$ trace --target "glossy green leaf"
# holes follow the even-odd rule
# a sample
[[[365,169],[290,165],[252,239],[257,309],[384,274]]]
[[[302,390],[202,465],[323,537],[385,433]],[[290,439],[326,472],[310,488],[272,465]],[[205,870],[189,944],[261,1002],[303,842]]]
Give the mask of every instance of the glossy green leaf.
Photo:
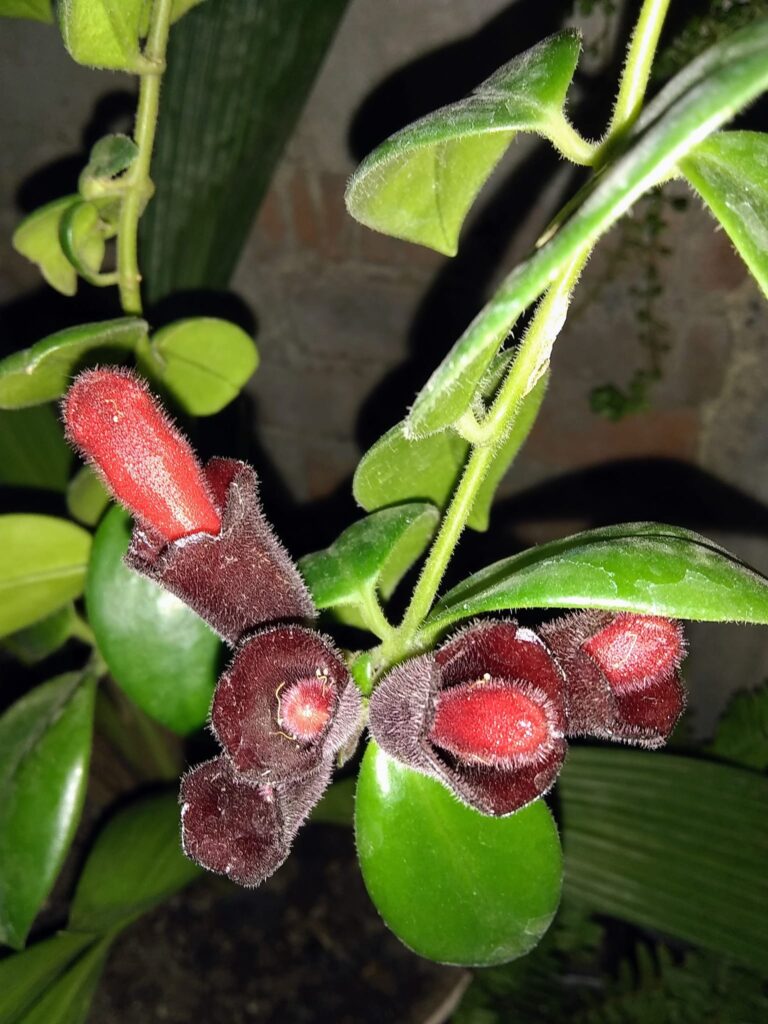
[[[65,441],[62,427],[52,407],[43,405],[19,410],[0,410],[0,485],[35,488],[64,491],[67,486],[72,458],[72,451]]]
[[[227,287],[282,150],[294,127],[348,0],[324,0],[320,4],[297,0],[209,0],[192,9],[171,32],[156,143],[151,166],[156,193],[140,223],[142,266],[146,294],[152,303],[176,290]]]
[[[299,567],[319,609],[358,603],[363,593],[377,588],[385,598],[389,597],[406,571],[424,551],[438,524],[439,512],[432,504],[411,503],[385,509],[368,516],[346,529],[331,546],[321,551],[310,554],[300,560]]]
[[[94,940],[93,935],[62,932],[46,940],[39,942],[20,952],[7,957],[0,961],[0,1019],[6,1024],[17,1024],[40,996]]]
[[[681,169],[690,183],[726,231],[765,294],[768,296],[768,135],[759,132],[719,132],[698,146],[681,164]]]
[[[185,412],[197,416],[213,415],[235,399],[257,368],[259,357],[253,339],[234,323],[214,318],[193,318],[172,323],[154,334],[150,342],[146,342],[139,348],[139,366],[145,374],[168,392]]]
[[[81,201],[71,205],[63,212],[59,226],[60,243],[67,258],[79,275],[91,282],[100,269],[104,258],[106,227],[102,221],[97,207],[93,203]]]
[[[566,869],[565,895],[585,904],[594,912],[611,915],[735,958],[762,971],[768,961],[768,874],[768,830],[766,826],[768,780],[753,772],[694,759],[629,750],[572,748],[560,779],[559,793],[562,811]]]
[[[562,872],[562,857],[556,828],[546,805],[540,800],[504,820],[484,816],[458,802],[442,785],[399,764],[370,742],[360,770],[355,812],[356,844],[362,872],[368,892],[388,927],[412,950],[432,960],[463,965],[488,965],[510,961],[532,950],[550,925],[559,903]]]
[[[9,708],[0,719],[0,941],[18,948],[23,945],[33,920],[51,888],[62,865],[78,823],[85,793],[90,755],[96,679],[72,672],[35,688]]]
[[[48,516],[19,514],[0,516],[0,637],[15,632],[45,617],[82,594],[92,537],[80,527],[66,520]]]
[[[459,232],[472,203],[517,132],[526,130],[552,139],[569,130],[563,112],[566,95],[577,64],[582,42],[574,30],[565,30],[545,40],[503,66],[467,98],[428,115],[389,138],[362,162],[349,183],[345,200],[350,214],[363,224],[386,234],[421,244],[450,256],[457,252]]]
[[[79,186],[81,193],[87,198],[92,198],[91,192],[100,180],[110,181],[128,169],[138,154],[138,148],[131,138],[123,134],[109,134],[99,139],[92,147],[88,162],[80,175]]]
[[[768,684],[764,684],[759,690],[738,692],[731,700],[718,725],[715,737],[707,752],[717,757],[759,771],[768,771]]]
[[[60,28],[65,47],[74,61],[88,66],[133,72],[138,72],[141,66],[139,44],[144,18],[145,0],[57,0],[56,9]]]
[[[143,797],[119,811],[101,831],[89,855],[79,880],[70,914],[69,927],[79,931],[99,931],[122,927],[191,882],[201,874],[201,869],[185,857],[180,846],[180,816],[177,791]]]
[[[681,72],[649,103],[634,127],[626,148],[594,178],[591,190],[551,239],[507,277],[482,315],[473,322],[451,350],[417,397],[407,422],[410,435],[418,436],[447,428],[470,406],[476,389],[503,340],[523,311],[543,293],[554,277],[586,247],[595,243],[648,189],[675,172],[677,166],[704,137],[732,118],[734,114],[768,88],[768,20],[763,20],[719,42]]]
[[[52,0],[0,0],[0,17],[24,18],[44,22],[49,22],[53,21]]]
[[[108,492],[98,476],[90,466],[83,466],[72,479],[67,487],[66,496],[67,508],[72,517],[85,525],[93,527],[97,524],[111,500]]]
[[[438,601],[426,624],[426,635],[432,638],[452,623],[484,612],[525,608],[594,608],[704,621],[736,621],[768,624],[768,580],[704,537],[678,527],[652,523],[638,523],[599,528],[536,547],[495,563],[466,579]]]
[[[357,503],[370,512],[397,503],[416,500],[427,501],[441,509],[445,508],[459,478],[469,450],[469,444],[455,433],[449,432],[413,440],[406,438],[401,422],[383,435],[365,454],[358,465],[353,480],[353,494]]]
[[[86,601],[89,620],[102,654],[115,680],[127,695],[148,715],[179,734],[186,734],[199,728],[205,723],[218,674],[221,642],[198,616],[177,598],[152,581],[133,572],[122,563],[130,541],[131,519],[124,510],[115,506],[103,519],[96,534],[86,585]]]
[[[12,241],[13,248],[21,255],[38,266],[44,278],[54,289],[67,296],[75,295],[77,287],[77,275],[62,249],[59,237],[59,228],[62,215],[70,207],[79,201],[77,195],[69,195],[40,207],[24,219],[13,234]]]
[[[26,1014],[20,1018],[18,1024],[84,1024],[88,1016],[92,999],[97,987],[114,938],[110,935],[99,939],[60,975]]]
[[[83,325],[60,331],[38,342],[30,348],[14,353],[0,361],[0,408],[19,408],[60,398],[70,385],[72,377],[78,370],[95,363],[124,362],[146,335],[147,323],[131,316],[119,319]]]
[[[24,665],[33,665],[44,660],[61,647],[70,638],[75,621],[74,605],[68,604],[41,620],[17,632],[4,637],[0,643],[8,652]]]

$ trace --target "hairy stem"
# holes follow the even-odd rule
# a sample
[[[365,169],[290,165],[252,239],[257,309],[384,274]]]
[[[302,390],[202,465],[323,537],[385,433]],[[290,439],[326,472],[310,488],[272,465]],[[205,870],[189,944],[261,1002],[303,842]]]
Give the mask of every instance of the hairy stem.
[[[137,113],[134,139],[139,152],[128,173],[119,219],[117,251],[118,277],[121,305],[127,314],[142,314],[142,305],[140,286],[141,277],[138,265],[138,224],[145,205],[152,193],[150,168],[158,115],[161,80],[164,69],[171,14],[172,0],[154,0],[144,55],[148,70],[141,72]]]
[[[625,132],[637,118],[643,103],[659,39],[671,0],[644,0],[629,48],[607,137],[611,139]]]

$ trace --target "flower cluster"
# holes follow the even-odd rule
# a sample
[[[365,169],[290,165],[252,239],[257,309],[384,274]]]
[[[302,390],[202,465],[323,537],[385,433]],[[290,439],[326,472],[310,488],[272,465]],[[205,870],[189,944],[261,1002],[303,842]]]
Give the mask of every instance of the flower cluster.
[[[361,700],[341,657],[328,638],[302,624],[316,616],[312,599],[294,564],[274,534],[260,507],[255,472],[236,460],[212,459],[202,468],[186,441],[139,378],[125,369],[87,371],[77,378],[65,398],[63,412],[68,438],[94,466],[114,495],[134,514],[136,524],[126,561],[133,569],[161,584],[188,604],[234,648],[233,659],[217,684],[212,711],[212,728],[223,754],[189,772],[181,783],[182,841],[186,854],[199,863],[244,885],[257,885],[284,862],[297,831],[328,784],[336,756],[360,730]]]
[[[362,728],[362,701],[342,657],[329,639],[307,625],[317,613],[299,572],[263,515],[254,470],[239,461],[217,458],[200,467],[191,448],[138,377],[126,370],[106,369],[81,373],[65,398],[64,415],[68,438],[98,470],[109,488],[137,520],[126,562],[185,601],[234,648],[233,658],[217,683],[210,724],[223,753],[189,772],[181,782],[182,843],[193,860],[244,885],[257,885],[284,862],[296,833],[327,786],[338,756],[353,750]],[[443,783],[460,800],[489,816],[512,814],[550,790],[564,762],[569,736],[592,736],[655,747],[666,741],[685,705],[679,669],[685,648],[680,625],[660,617],[587,611],[561,617],[535,631],[508,620],[478,622],[460,631],[435,651],[404,661],[383,677],[369,701],[369,731],[382,748],[400,762]]]

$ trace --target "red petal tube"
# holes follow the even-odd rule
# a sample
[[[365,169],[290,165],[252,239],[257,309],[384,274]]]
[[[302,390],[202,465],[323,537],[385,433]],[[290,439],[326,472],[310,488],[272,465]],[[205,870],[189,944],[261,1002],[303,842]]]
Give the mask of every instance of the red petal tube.
[[[514,622],[490,622],[472,625],[447,642],[433,655],[424,655],[402,663],[384,678],[371,696],[369,728],[384,751],[415,770],[438,779],[462,801],[487,815],[500,816],[511,814],[544,794],[554,782],[566,754],[563,676],[544,645],[532,631],[518,628]]]
[[[254,783],[272,783],[299,778],[314,770],[323,762],[331,762],[336,754],[357,733],[362,713],[361,697],[341,657],[328,639],[315,631],[297,626],[279,626],[258,633],[246,640],[218,682],[211,714],[212,729],[231,760],[235,769]]]
[[[309,619],[317,615],[311,597],[294,563],[275,535],[263,512],[258,496],[257,477],[252,468],[236,460],[213,458],[205,465],[204,474],[214,499],[222,509],[222,527],[217,537],[201,534],[170,543],[158,532],[143,526],[135,529],[125,562],[134,570],[154,580],[188,604],[226,640],[234,644],[244,634],[265,623],[285,619]]]
[[[77,377],[63,401],[63,415],[68,439],[97,470],[111,492],[135,517],[170,542],[195,533],[218,534],[221,521],[200,466],[189,443],[172,423],[160,404],[140,378],[128,370],[115,368],[85,371]]]

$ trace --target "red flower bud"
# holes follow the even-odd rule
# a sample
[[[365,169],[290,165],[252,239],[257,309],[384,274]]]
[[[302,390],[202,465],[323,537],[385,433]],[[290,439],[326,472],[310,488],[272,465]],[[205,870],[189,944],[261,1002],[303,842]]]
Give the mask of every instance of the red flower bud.
[[[227,876],[238,884],[251,887],[259,884],[280,867],[287,857],[295,835],[326,787],[330,777],[330,766],[324,766],[299,782],[279,786],[250,784],[237,775],[226,758],[219,757],[200,765],[182,779],[180,794],[182,827],[182,845],[186,855],[206,869]]]
[[[359,728],[362,712],[360,695],[341,657],[327,638],[316,632],[299,626],[277,626],[252,636],[239,648],[232,663],[220,678],[213,701],[211,723],[214,733],[228,755],[236,771],[254,783],[273,783],[301,777],[324,763],[330,763],[338,751],[353,738]]]
[[[559,618],[541,628],[541,635],[563,670],[566,680],[567,734],[593,736],[655,748],[666,742],[685,707],[685,696],[678,670],[686,649],[680,623],[659,617],[584,611]]]
[[[555,780],[566,754],[563,675],[536,634],[509,621],[474,624],[454,637],[435,653],[408,660],[388,674],[375,690],[370,703],[370,731],[384,751],[414,769],[442,781],[459,799],[486,814],[498,816],[510,814],[544,794]]]
[[[219,534],[221,521],[200,466],[190,446],[141,379],[129,370],[113,368],[91,370],[81,373],[71,386],[63,402],[63,415],[68,439],[97,470],[112,493],[139,520],[156,531],[168,542],[196,533]]]

